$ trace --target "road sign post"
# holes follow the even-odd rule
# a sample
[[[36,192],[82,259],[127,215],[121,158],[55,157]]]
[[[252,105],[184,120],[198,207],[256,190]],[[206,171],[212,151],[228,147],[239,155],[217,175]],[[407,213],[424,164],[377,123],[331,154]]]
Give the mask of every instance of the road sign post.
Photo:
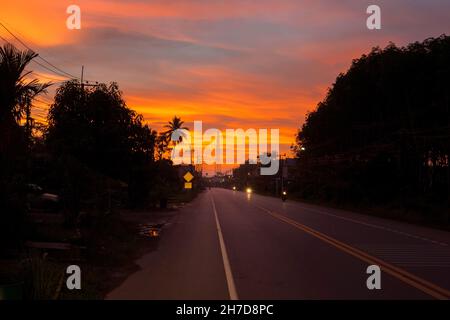
[[[187,172],[184,176],[185,181],[186,181],[184,185],[184,188],[187,189],[192,189],[192,182],[191,182],[194,177],[190,172]]]

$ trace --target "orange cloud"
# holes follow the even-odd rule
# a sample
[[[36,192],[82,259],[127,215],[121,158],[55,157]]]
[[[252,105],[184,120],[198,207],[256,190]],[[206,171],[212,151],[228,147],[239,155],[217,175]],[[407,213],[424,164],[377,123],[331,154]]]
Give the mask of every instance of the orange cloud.
[[[148,1],[136,0],[76,0],[82,11],[82,31],[70,31],[66,29],[66,8],[74,2],[67,0],[50,1],[34,0],[1,1],[0,20],[43,56],[62,69],[78,76],[81,65],[85,65],[85,77],[90,80],[117,81],[124,93],[128,106],[143,114],[152,128],[160,130],[173,115],[179,115],[188,124],[195,120],[202,120],[206,127],[225,128],[279,128],[284,151],[288,151],[298,127],[303,123],[306,112],[314,109],[340,72],[344,72],[353,60],[377,45],[384,46],[391,40],[401,44],[441,34],[449,29],[450,22],[442,12],[450,11],[450,5],[434,0],[420,5],[403,0],[393,1],[379,0],[383,10],[383,29],[378,32],[368,32],[365,26],[365,2],[308,0],[215,1],[161,0]],[[32,63],[33,75],[44,81],[65,79]],[[6,31],[0,28],[0,35],[21,47]]]

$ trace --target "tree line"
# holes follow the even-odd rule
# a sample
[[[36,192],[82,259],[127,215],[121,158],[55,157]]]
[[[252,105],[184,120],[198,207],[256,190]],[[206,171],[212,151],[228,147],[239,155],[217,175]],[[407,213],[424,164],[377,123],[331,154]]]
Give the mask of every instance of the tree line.
[[[419,211],[428,218],[448,221],[450,132],[449,128],[450,80],[450,37],[444,35],[398,48],[393,42],[383,49],[376,47],[368,54],[354,60],[348,71],[339,75],[323,100],[317,106],[316,110],[307,114],[305,122],[299,130],[293,150],[298,160],[297,170],[291,189],[302,198],[323,199],[339,203],[357,203],[373,205],[391,205],[408,210]]]
[[[49,109],[46,124],[38,127],[31,114],[36,97],[46,92],[51,83],[42,83],[37,79],[30,79],[31,71],[26,71],[27,66],[38,55],[29,50],[21,51],[7,43],[0,50],[0,204],[1,244],[6,246],[20,238],[24,219],[29,209],[27,205],[27,186],[32,183],[42,186],[46,191],[60,195],[66,225],[70,227],[79,223],[80,213],[88,212],[95,217],[109,214],[114,207],[124,206],[131,207],[165,206],[169,197],[181,189],[182,181],[177,170],[167,156],[174,144],[170,139],[172,131],[183,128],[184,122],[176,115],[165,127],[165,131],[159,133],[145,124],[143,116],[128,108],[117,83],[86,86],[75,80],[65,82],[57,88],[54,100]]]

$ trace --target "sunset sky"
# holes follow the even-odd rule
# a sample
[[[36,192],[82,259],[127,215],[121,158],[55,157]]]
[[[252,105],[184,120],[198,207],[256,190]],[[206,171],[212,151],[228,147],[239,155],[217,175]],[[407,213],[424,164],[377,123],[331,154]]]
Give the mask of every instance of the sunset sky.
[[[123,90],[128,106],[142,114],[153,129],[158,129],[174,115],[181,116],[189,127],[193,120],[203,120],[205,128],[279,128],[284,151],[293,142],[296,130],[303,123],[306,112],[314,109],[338,74],[349,67],[352,60],[367,52],[374,46],[386,46],[390,40],[399,45],[450,32],[450,0],[405,0],[385,1],[337,0],[333,1],[301,0],[274,1],[260,0],[249,1],[213,0],[195,1],[159,0],[65,0],[51,1],[29,0],[0,0],[0,21],[46,59],[66,72],[79,76],[84,65],[86,79],[103,82],[117,81]],[[366,7],[371,4],[378,4],[382,10],[382,30],[371,31],[366,28]],[[67,30],[65,23],[67,18],[66,9],[70,4],[80,5],[82,12],[82,30]],[[56,75],[35,64],[29,67],[42,76],[59,79]],[[5,30],[0,28],[0,35],[21,47]],[[52,92],[42,100],[51,102]]]

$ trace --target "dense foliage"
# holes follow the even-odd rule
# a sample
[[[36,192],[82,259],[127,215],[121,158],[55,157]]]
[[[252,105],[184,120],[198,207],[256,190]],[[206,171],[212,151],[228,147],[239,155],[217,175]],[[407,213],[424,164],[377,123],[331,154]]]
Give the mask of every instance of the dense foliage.
[[[110,176],[125,179],[128,175],[128,168],[141,163],[149,163],[153,161],[156,133],[143,123],[142,117],[127,107],[122,97],[117,84],[113,83],[108,86],[102,84],[90,89],[85,88],[76,82],[67,82],[57,90],[54,103],[49,110],[49,126],[47,136],[47,141],[54,153],[73,156],[97,171],[101,172]]]
[[[89,85],[74,80],[65,82],[57,88],[56,94],[48,112],[47,125],[41,124],[42,135],[35,135],[37,126],[31,113],[36,97],[45,91],[49,84],[30,78],[29,63],[38,55],[29,50],[21,51],[8,44],[0,48],[0,241],[0,249],[12,249],[30,234],[24,227],[27,214],[36,210],[50,210],[32,207],[33,199],[43,199],[43,192],[54,194],[58,200],[54,207],[63,214],[65,226],[78,227],[88,220],[101,226],[101,220],[125,206],[130,207],[166,206],[169,197],[176,196],[182,186],[179,171],[164,155],[168,153],[167,133],[159,134],[146,125],[141,115],[128,108],[116,83]],[[183,124],[180,118],[175,117],[166,127],[173,131]]]
[[[450,37],[442,36],[400,48],[392,44],[383,49],[375,48],[368,54],[354,61],[347,72],[339,75],[323,101],[319,103],[317,109],[307,115],[305,123],[299,131],[294,149],[299,159],[299,173],[296,190],[304,196],[320,198],[332,198],[338,201],[367,201],[373,203],[381,203],[395,200],[407,204],[419,205],[434,204],[445,204],[448,200],[449,169],[448,164],[450,143],[449,128],[450,80]]]

